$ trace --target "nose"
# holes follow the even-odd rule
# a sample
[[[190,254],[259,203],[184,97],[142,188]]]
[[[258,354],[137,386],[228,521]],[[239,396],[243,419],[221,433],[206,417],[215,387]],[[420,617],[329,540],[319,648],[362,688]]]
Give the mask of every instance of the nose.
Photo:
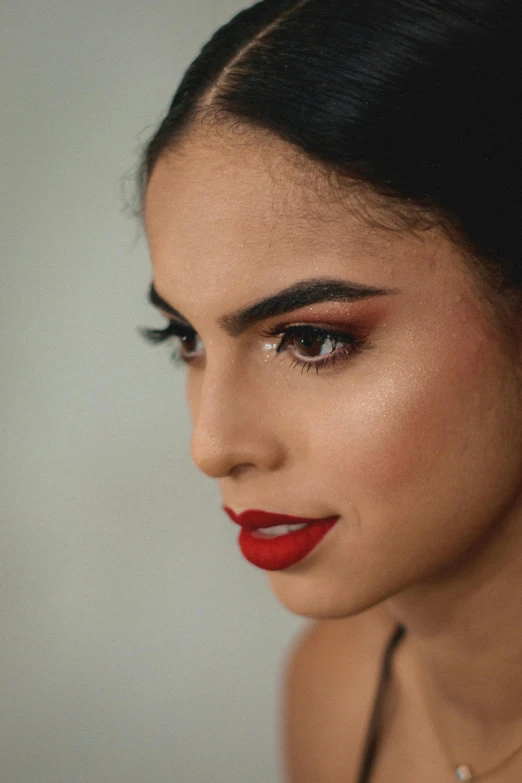
[[[216,479],[238,474],[248,467],[268,471],[276,470],[284,460],[284,447],[281,439],[277,434],[277,421],[274,412],[275,405],[273,399],[271,406],[257,383],[249,384],[245,377],[214,375],[206,374],[199,387],[189,394],[193,423],[193,430],[190,449],[191,457],[196,466],[209,477]]]

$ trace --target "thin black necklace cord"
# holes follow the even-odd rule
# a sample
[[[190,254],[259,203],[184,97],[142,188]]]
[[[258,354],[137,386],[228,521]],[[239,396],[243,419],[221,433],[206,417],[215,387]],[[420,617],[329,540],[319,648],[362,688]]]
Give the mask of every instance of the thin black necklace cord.
[[[370,783],[370,776],[375,760],[377,748],[381,737],[382,728],[381,723],[382,711],[388,683],[390,678],[392,660],[395,649],[405,634],[406,628],[400,623],[396,628],[386,647],[382,659],[380,679],[373,707],[358,777],[358,783]]]

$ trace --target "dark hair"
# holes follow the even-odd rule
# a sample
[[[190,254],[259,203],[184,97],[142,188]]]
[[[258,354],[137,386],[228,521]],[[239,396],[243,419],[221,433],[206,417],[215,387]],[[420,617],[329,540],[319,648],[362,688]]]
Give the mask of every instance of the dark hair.
[[[426,222],[443,227],[469,256],[484,279],[507,301],[510,294],[520,303],[522,288],[522,135],[521,0],[263,0],[242,11],[215,33],[186,71],[166,116],[144,150],[138,177],[142,210],[146,187],[158,158],[186,139],[198,120],[205,117],[268,131],[304,153],[312,162],[336,175],[337,181],[368,186],[406,226]]]

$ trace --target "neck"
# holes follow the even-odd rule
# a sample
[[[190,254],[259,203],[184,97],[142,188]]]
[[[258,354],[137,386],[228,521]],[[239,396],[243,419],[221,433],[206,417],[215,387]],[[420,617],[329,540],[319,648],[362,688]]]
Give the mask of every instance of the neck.
[[[484,542],[446,573],[388,599],[385,605],[394,618],[406,626],[410,649],[425,685],[426,698],[431,700],[433,717],[451,730],[457,751],[459,739],[464,736],[470,747],[478,746],[487,736],[486,748],[505,746],[506,752],[522,742],[522,627],[521,616],[522,594],[522,516],[520,509],[498,524],[488,541]],[[493,737],[499,740],[493,745]]]

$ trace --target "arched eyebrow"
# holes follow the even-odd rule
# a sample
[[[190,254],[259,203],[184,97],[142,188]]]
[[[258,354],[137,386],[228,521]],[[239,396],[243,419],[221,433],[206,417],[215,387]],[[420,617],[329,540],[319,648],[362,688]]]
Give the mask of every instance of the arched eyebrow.
[[[254,324],[267,319],[291,312],[306,306],[326,301],[356,302],[365,299],[400,293],[399,289],[385,289],[333,278],[313,278],[296,283],[247,307],[219,317],[216,322],[226,333],[233,337],[238,337]],[[149,290],[148,302],[188,324],[187,319],[160,296],[152,283]]]

